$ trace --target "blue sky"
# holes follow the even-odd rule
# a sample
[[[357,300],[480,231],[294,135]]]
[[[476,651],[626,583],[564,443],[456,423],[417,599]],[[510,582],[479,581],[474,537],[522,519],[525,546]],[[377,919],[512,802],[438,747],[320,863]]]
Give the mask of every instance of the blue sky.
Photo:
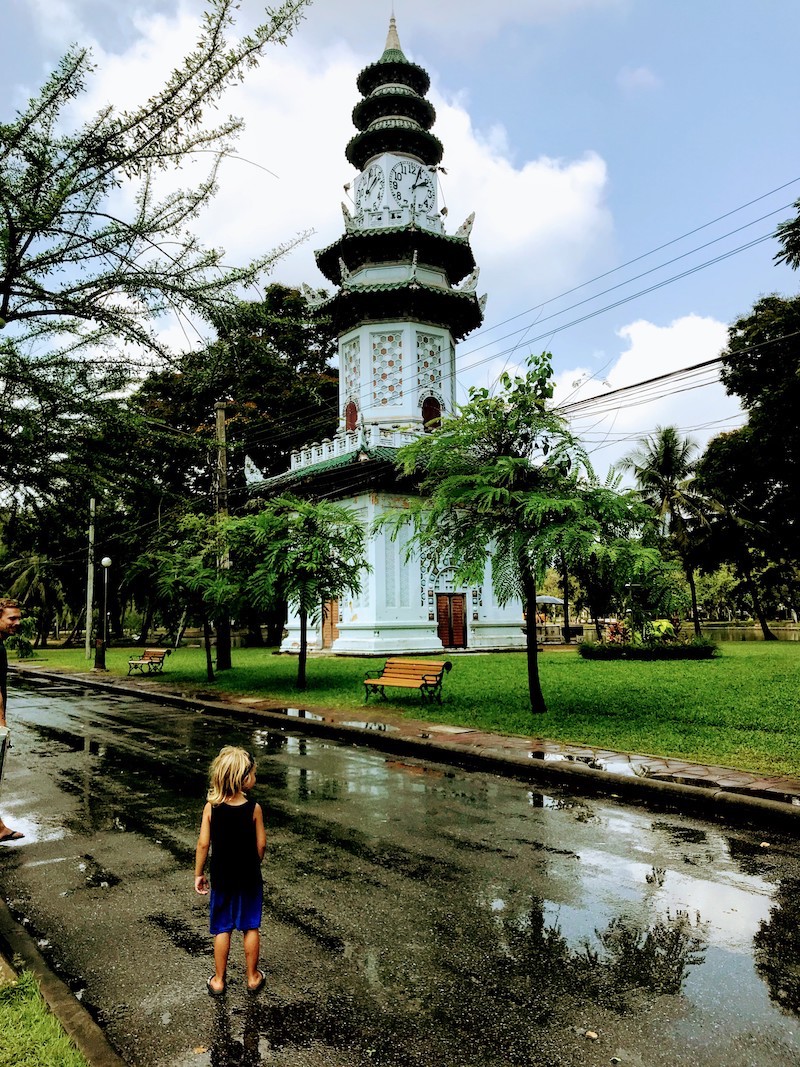
[[[395,0],[394,11],[404,52],[429,70],[447,171],[443,184],[450,233],[475,209],[473,246],[482,271],[479,292],[489,292],[485,330],[460,344],[460,383],[491,382],[501,369],[521,364],[529,351],[552,350],[561,401],[613,389],[714,358],[724,342],[726,326],[765,292],[797,293],[799,277],[771,262],[777,246],[769,239],[737,253],[736,247],[769,234],[800,194],[800,148],[796,120],[800,72],[795,53],[800,33],[800,7],[795,0],[767,0],[758,7],[744,0],[591,0]],[[357,71],[381,54],[393,5],[372,0],[316,0],[288,47],[271,52],[227,103],[248,122],[235,159],[222,166],[220,197],[197,226],[206,241],[223,247],[238,262],[309,229],[315,232],[274,271],[275,280],[321,284],[312,253],[340,234],[343,187],[355,175],[344,158]],[[5,101],[22,102],[72,39],[93,45],[99,68],[83,107],[90,110],[110,99],[122,106],[140,100],[195,38],[201,0],[149,0],[124,6],[97,0],[5,0],[0,75]],[[601,469],[657,424],[674,423],[701,442],[740,421],[737,406],[716,384],[576,420]],[[200,343],[190,329],[167,325],[177,346]],[[259,4],[242,0],[242,26],[259,16]],[[664,280],[688,270],[689,276],[667,285]]]

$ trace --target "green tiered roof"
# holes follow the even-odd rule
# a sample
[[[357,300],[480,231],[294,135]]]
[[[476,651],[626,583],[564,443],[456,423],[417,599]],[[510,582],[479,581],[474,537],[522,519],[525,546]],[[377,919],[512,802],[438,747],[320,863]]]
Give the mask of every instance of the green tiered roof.
[[[359,131],[346,146],[346,157],[352,165],[361,171],[371,158],[383,152],[394,151],[404,152],[417,158],[428,166],[436,166],[444,154],[442,144],[429,130],[435,120],[435,109],[425,97],[430,85],[429,75],[420,67],[407,60],[401,49],[395,21],[392,16],[385,50],[380,59],[363,70],[358,77],[357,85],[364,98],[353,109],[353,121]]]
[[[467,229],[452,237],[413,220],[401,224],[370,228],[347,225],[347,232],[335,242],[315,254],[320,271],[340,290],[317,310],[330,318],[337,332],[343,333],[361,323],[413,319],[448,329],[456,341],[481,325],[484,316],[474,288],[454,288],[476,268]],[[443,155],[443,145],[429,130],[435,120],[435,109],[425,97],[430,85],[428,73],[404,57],[393,16],[382,58],[361,71],[356,82],[363,97],[353,109],[353,121],[359,131],[345,148],[348,161],[361,171],[376,157],[385,154],[410,156],[429,168],[437,166]],[[371,265],[409,265],[414,262],[442,273],[446,280],[437,285],[411,271],[407,279],[366,285],[348,281],[349,276]]]

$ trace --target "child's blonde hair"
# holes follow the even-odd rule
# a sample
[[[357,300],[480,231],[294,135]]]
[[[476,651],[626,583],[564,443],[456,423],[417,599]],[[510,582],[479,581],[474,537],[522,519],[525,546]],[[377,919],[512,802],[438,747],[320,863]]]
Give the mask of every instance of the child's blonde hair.
[[[255,762],[246,750],[232,746],[224,746],[210,766],[210,785],[207,795],[208,801],[213,805],[217,805],[241,792],[244,780],[255,768]]]

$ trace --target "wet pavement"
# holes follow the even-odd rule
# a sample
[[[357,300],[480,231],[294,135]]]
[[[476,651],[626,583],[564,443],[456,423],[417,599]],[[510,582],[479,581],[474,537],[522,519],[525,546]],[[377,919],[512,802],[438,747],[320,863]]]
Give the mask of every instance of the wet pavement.
[[[233,713],[144,702],[120,692],[101,694],[67,684],[14,691],[13,749],[2,796],[4,814],[27,833],[26,841],[0,851],[0,889],[14,915],[131,1065],[162,1067],[250,1064],[416,1067],[627,1065],[715,1067],[787,1067],[800,1061],[800,865],[795,836],[780,829],[756,831],[568,790],[563,784],[524,781],[296,733],[298,713],[266,722],[251,706]],[[210,1000],[203,982],[212,969],[206,903],[192,891],[192,860],[209,761],[223,743],[244,744],[257,754],[260,778],[254,794],[265,807],[269,831],[262,955],[268,988],[256,999],[245,993],[240,945],[234,942],[226,999]],[[387,743],[401,727],[372,717],[356,728]],[[444,730],[451,743],[475,746],[475,738]]]

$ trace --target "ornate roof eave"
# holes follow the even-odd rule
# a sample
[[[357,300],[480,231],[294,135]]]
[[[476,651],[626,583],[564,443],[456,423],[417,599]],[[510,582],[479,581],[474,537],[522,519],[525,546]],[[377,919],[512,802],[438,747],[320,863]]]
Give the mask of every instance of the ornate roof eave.
[[[475,269],[475,261],[468,237],[435,233],[413,225],[400,227],[352,230],[324,249],[315,252],[316,262],[321,272],[335,285],[340,285],[342,279],[339,260],[343,260],[351,273],[365,265],[409,258],[416,250],[421,263],[446,270],[451,283],[456,284]]]
[[[436,119],[436,112],[431,102],[406,88],[397,86],[386,86],[354,105],[352,113],[352,120],[357,129],[364,132],[376,119],[398,114],[404,114],[426,129],[430,129]]]
[[[328,300],[319,305],[314,314],[326,314],[337,332],[342,333],[362,323],[390,320],[405,321],[410,319],[447,328],[455,340],[459,340],[480,326],[483,320],[481,302],[473,291],[461,291],[433,286],[416,279],[408,279],[399,282],[347,286]]]
[[[386,446],[379,446],[350,452],[336,458],[280,474],[253,485],[251,495],[268,497],[285,491],[289,488],[302,490],[304,494],[326,496],[346,495],[351,496],[357,492],[380,488],[396,491],[407,491],[415,486],[413,482],[399,473],[396,465],[398,449]]]
[[[355,135],[348,143],[345,150],[346,159],[358,170],[363,170],[370,159],[385,152],[404,153],[417,158],[428,167],[439,165],[444,151],[441,141],[433,134],[419,126],[415,121],[408,119],[399,119],[393,116],[384,120],[385,125],[375,124],[368,129]]]
[[[424,69],[408,60],[402,53],[395,50],[386,50],[380,60],[363,69],[358,75],[356,83],[358,90],[367,97],[373,90],[384,84],[395,83],[406,85],[415,90],[420,96],[424,96],[430,88],[430,77]]]

